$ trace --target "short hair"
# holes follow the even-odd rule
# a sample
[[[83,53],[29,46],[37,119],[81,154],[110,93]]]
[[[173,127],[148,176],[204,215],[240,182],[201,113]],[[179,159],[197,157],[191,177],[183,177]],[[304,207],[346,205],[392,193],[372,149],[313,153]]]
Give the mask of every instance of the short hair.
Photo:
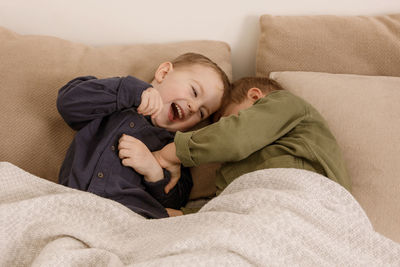
[[[276,90],[281,90],[283,89],[279,83],[273,80],[266,77],[245,77],[235,81],[232,85],[232,89],[229,96],[229,101],[237,103],[241,103],[245,98],[249,89],[254,88],[258,88],[267,95],[269,93]]]
[[[220,108],[213,117],[213,121],[217,121],[228,105],[232,102],[238,104],[242,103],[245,99],[250,88],[259,88],[263,93],[268,94],[273,91],[278,90],[284,90],[279,83],[273,80],[266,77],[245,77],[235,81],[231,86],[231,88],[228,92],[224,97],[221,104]]]
[[[204,66],[209,67],[215,71],[220,77],[222,81],[223,85],[223,95],[222,99],[226,98],[226,96],[229,92],[231,88],[231,84],[226,74],[217,64],[207,57],[201,54],[190,52],[189,52],[179,56],[173,60],[171,62],[174,67],[177,68],[184,66],[193,65],[200,65]]]

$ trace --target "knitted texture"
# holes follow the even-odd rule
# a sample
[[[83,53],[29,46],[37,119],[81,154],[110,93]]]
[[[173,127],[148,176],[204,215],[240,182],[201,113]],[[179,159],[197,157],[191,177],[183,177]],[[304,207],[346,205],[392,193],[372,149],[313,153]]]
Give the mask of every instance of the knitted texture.
[[[246,174],[236,180],[220,195],[209,202],[196,214],[156,220],[146,220],[118,203],[92,194],[71,189],[34,176],[9,163],[1,162],[0,167],[0,254],[0,266],[251,266],[255,265],[262,266],[400,266],[400,245],[374,231],[366,215],[354,198],[341,186],[320,175],[308,171],[292,169],[268,169]]]

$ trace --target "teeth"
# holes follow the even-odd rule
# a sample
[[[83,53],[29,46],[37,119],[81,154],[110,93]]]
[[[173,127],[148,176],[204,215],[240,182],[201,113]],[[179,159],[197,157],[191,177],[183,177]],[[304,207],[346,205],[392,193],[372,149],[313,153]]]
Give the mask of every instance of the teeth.
[[[182,111],[179,106],[175,104],[175,106],[178,112],[179,118],[180,119],[182,119]]]

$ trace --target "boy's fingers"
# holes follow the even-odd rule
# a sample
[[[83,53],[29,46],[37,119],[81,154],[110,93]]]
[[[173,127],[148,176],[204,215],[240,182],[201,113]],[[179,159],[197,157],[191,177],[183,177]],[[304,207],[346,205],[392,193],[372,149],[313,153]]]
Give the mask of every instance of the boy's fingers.
[[[118,150],[120,150],[124,148],[124,144],[122,140],[122,142],[120,141],[118,145]]]
[[[149,104],[145,109],[141,110],[141,114],[144,115],[149,115],[153,113],[154,111],[154,103],[153,105],[150,101]]]
[[[143,111],[147,109],[149,102],[149,97],[143,93],[141,102],[138,108],[137,109],[139,113],[143,113]]]
[[[156,97],[152,103],[151,110],[150,114],[154,114],[159,113],[160,110],[161,112],[162,105],[162,101],[160,97]]]
[[[149,104],[146,109],[142,111],[143,115],[149,115],[153,113],[154,111],[154,103],[149,102]]]
[[[122,137],[124,138],[120,138],[119,142],[118,147],[119,150],[131,147],[133,142],[134,143],[135,143],[137,139],[133,138],[135,137],[127,136]]]
[[[169,208],[166,208],[166,210],[168,214],[170,217],[179,216],[183,215],[183,212],[181,210],[177,210]]]
[[[133,136],[128,135],[124,134],[123,133],[119,140],[119,143],[123,143],[124,144],[128,142],[139,141],[138,139]]]
[[[166,194],[168,194],[171,189],[178,183],[180,177],[171,177],[170,182],[166,185],[164,189]]]
[[[123,166],[128,166],[129,168],[130,164],[128,159],[122,159],[121,163],[122,163]]]
[[[157,106],[157,107],[156,115],[154,116],[158,116],[161,112],[163,107],[163,103],[161,99],[160,97],[159,102]]]
[[[118,154],[120,159],[122,159],[127,157],[127,153],[126,149],[121,149],[119,150],[119,154]]]
[[[147,116],[147,115],[151,115],[154,117],[157,112],[162,109],[163,103],[161,97],[157,94],[153,94],[149,92],[147,93],[143,93],[142,98],[142,102],[139,106],[137,110],[138,110],[138,113]]]
[[[122,149],[127,147],[129,141],[128,141],[126,137],[122,137],[124,138],[120,138],[118,146],[118,149]]]
[[[156,117],[161,113],[163,105],[162,101],[159,101],[155,107],[154,106],[154,111],[152,115],[152,118],[155,118]]]

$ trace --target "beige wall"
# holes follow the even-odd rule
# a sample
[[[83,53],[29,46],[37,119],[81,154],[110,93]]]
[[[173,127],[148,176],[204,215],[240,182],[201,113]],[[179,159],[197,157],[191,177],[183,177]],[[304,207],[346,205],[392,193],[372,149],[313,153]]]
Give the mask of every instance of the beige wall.
[[[205,0],[199,1],[187,0],[53,0],[0,0],[0,25],[23,34],[40,34],[56,36],[74,41],[95,45],[177,41],[199,39],[208,39],[221,40],[229,43],[232,49],[232,58],[234,79],[254,74],[255,64],[255,53],[258,34],[258,17],[262,14],[287,15],[309,15],[324,14],[347,15],[370,15],[400,12],[400,0],[259,0],[236,1],[232,0]]]

